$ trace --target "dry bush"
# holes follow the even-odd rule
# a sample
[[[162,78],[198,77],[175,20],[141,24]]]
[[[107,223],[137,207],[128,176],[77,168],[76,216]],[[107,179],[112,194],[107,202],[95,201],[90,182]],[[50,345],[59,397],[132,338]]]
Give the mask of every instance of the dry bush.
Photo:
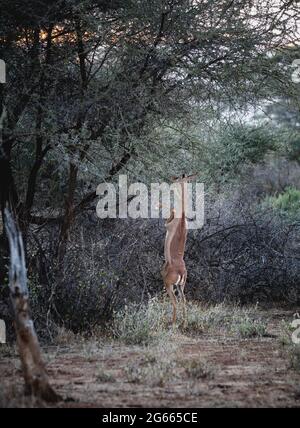
[[[38,239],[30,236],[29,243],[30,250],[29,277],[33,311],[40,334],[46,337],[54,337],[58,326],[77,332],[91,332],[100,326],[110,325],[115,313],[132,304],[139,305],[160,294],[163,290],[160,269],[164,261],[163,248],[165,233],[164,220],[133,220],[100,220],[88,212],[78,219],[73,229],[63,266],[58,267],[55,263],[55,248],[53,226],[41,230]],[[227,302],[276,304],[281,303],[300,304],[300,270],[299,221],[288,221],[270,209],[263,209],[261,204],[269,188],[264,183],[266,172],[259,164],[247,179],[248,186],[239,187],[213,197],[208,194],[206,198],[206,219],[202,229],[189,232],[185,258],[188,270],[186,292],[188,300],[215,303]],[[282,173],[287,165],[283,162],[278,170],[284,175],[282,182],[270,167],[264,169],[269,172],[270,190],[279,189],[280,185],[288,184],[288,178]],[[202,324],[197,325],[197,316],[190,330],[203,329]],[[296,177],[297,173],[294,167],[292,177]]]
[[[289,223],[271,210],[263,210],[247,201],[246,196],[237,193],[235,199],[219,201],[212,211],[215,215],[202,230],[197,231],[190,236],[187,252],[187,264],[189,271],[189,285],[190,295],[197,300],[220,302],[225,301],[238,301],[242,303],[257,302],[285,302],[296,304],[300,302],[300,289],[299,285],[300,269],[300,263],[298,241],[300,222]]]

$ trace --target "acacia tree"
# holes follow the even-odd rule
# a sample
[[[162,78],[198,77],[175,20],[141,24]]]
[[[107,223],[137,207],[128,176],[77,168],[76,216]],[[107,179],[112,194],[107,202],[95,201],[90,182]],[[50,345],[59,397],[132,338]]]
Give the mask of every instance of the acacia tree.
[[[280,87],[274,83],[272,87],[271,97],[268,98],[268,103],[263,104],[263,109],[267,118],[274,123],[282,135],[282,139],[284,143],[281,148],[283,155],[300,164],[300,97],[299,99],[300,89],[299,73],[300,67],[299,63],[300,55],[300,46],[299,43],[295,45],[289,45],[277,50],[275,55],[269,59],[270,65],[276,64],[278,71],[281,83]]]
[[[57,254],[62,261],[73,218],[96,198],[94,186],[98,181],[111,180],[121,171],[137,162],[144,163],[148,151],[159,150],[159,142],[146,138],[156,124],[186,118],[195,104],[203,108],[213,103],[221,106],[252,100],[260,93],[265,93],[271,70],[265,68],[266,53],[297,37],[296,31],[297,11],[293,1],[281,0],[274,5],[272,1],[192,0],[116,1],[86,0],[76,2],[69,0],[32,0],[21,6],[19,1],[1,0],[0,57],[6,61],[8,70],[8,83],[1,90],[1,102],[6,106],[7,118],[3,133],[1,163],[1,205],[8,198],[14,206],[25,240],[30,224],[40,225],[50,223],[58,225]]]

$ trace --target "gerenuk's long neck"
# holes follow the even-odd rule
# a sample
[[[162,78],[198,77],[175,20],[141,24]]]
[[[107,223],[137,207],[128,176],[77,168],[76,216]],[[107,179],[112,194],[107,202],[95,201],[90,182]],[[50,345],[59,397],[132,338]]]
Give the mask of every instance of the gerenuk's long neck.
[[[187,233],[186,221],[185,212],[185,192],[184,183],[181,183],[181,196],[182,200],[181,207],[181,218],[174,218],[174,211],[166,225],[167,231],[165,242],[165,259],[168,263],[172,263],[175,260],[182,259],[184,255]]]
[[[172,261],[171,255],[171,251],[170,249],[173,238],[176,231],[176,224],[175,213],[173,210],[166,224],[167,233],[166,231],[166,234],[164,248],[164,253],[165,259],[167,263],[171,263]]]
[[[186,242],[187,232],[186,222],[185,209],[185,183],[181,181],[181,191],[182,203],[181,208],[182,210],[181,214],[181,218],[179,219],[178,224],[171,243],[170,248],[171,257],[172,259],[180,257],[180,258],[184,256]]]
[[[183,182],[181,182],[181,189],[182,205],[182,217],[184,216],[185,218],[185,183]]]

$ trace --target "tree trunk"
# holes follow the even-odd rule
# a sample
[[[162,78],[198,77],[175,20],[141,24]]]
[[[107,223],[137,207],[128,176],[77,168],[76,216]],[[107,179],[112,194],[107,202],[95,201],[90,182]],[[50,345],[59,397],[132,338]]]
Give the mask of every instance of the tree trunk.
[[[46,401],[51,402],[57,402],[60,398],[50,385],[42,357],[39,343],[30,314],[29,301],[23,243],[21,235],[17,228],[8,208],[5,208],[5,226],[10,248],[10,261],[9,284],[15,319],[15,326],[18,346],[25,384],[25,393],[41,398]]]
[[[60,231],[57,253],[59,266],[61,267],[66,253],[68,239],[74,216],[74,204],[75,192],[77,184],[78,170],[78,166],[71,160],[70,162],[68,191],[65,203],[65,210]],[[88,85],[88,81],[86,65],[86,54],[83,39],[83,35],[80,21],[77,17],[75,24],[76,28],[77,46],[77,50],[80,67],[81,89],[81,106],[77,120],[76,129],[79,131],[83,126],[86,114],[84,110],[84,98]],[[83,160],[89,147],[88,143],[80,155],[80,161],[84,161]]]

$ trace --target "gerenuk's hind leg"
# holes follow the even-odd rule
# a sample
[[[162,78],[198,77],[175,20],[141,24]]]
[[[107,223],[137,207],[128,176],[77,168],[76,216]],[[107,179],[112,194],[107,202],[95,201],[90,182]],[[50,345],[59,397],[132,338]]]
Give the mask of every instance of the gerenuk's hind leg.
[[[166,289],[169,296],[170,297],[173,308],[172,324],[174,328],[176,321],[176,310],[177,302],[173,289],[173,282],[167,282],[166,280],[165,285]]]
[[[183,307],[183,315],[184,319],[183,326],[185,328],[187,324],[187,316],[186,303],[186,299],[184,294],[184,290],[187,277],[187,276],[186,272],[185,275],[183,277],[181,282],[180,283],[178,288],[180,295]]]

